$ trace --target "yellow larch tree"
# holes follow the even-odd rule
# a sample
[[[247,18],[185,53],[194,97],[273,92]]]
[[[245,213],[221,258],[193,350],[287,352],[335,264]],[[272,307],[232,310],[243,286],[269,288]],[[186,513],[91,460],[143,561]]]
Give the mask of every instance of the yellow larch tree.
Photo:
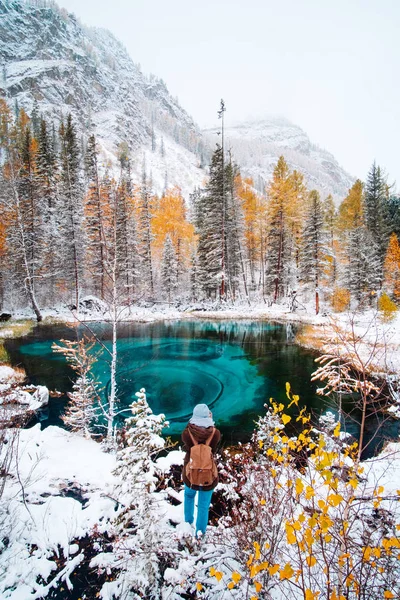
[[[169,235],[173,244],[178,260],[182,261],[186,265],[189,263],[192,246],[195,238],[194,231],[194,227],[187,219],[185,202],[182,196],[180,188],[175,187],[166,191],[164,195],[152,204],[151,224],[152,240],[152,253],[156,259],[161,260],[165,240],[167,235]]]
[[[344,232],[349,231],[363,224],[364,210],[364,184],[358,179],[350,189],[348,194],[339,207],[337,220],[336,224],[339,232]]]
[[[250,273],[252,287],[256,286],[255,276],[257,263],[262,274],[264,270],[264,260],[266,233],[266,200],[255,191],[253,179],[249,178],[243,179],[239,174],[235,179],[236,192],[242,207],[244,219],[244,234]]]
[[[400,301],[400,245],[396,234],[392,232],[389,243],[384,263],[384,282],[386,287],[391,290],[396,301]]]
[[[266,279],[273,296],[274,302],[286,293],[290,284],[292,259],[294,255],[296,246],[295,239],[295,229],[296,210],[299,204],[299,198],[303,195],[301,177],[290,172],[289,168],[283,156],[281,156],[274,170],[272,179],[267,189],[268,205],[268,219],[267,258]]]

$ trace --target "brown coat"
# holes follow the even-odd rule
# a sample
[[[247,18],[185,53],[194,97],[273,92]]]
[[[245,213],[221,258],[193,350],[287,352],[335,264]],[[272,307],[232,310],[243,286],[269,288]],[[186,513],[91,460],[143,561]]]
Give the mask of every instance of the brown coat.
[[[201,490],[208,491],[214,489],[218,483],[218,475],[211,485],[202,487],[196,486],[191,486],[191,485],[186,475],[186,466],[189,461],[190,455],[190,449],[193,445],[193,443],[189,433],[189,430],[198,443],[204,443],[209,438],[212,429],[211,427],[207,428],[197,426],[189,423],[188,425],[182,433],[182,440],[184,445],[183,447],[186,452],[183,469],[182,476],[184,483],[189,487],[196,490]],[[209,444],[214,455],[220,440],[221,435],[219,430],[215,428],[214,434]]]

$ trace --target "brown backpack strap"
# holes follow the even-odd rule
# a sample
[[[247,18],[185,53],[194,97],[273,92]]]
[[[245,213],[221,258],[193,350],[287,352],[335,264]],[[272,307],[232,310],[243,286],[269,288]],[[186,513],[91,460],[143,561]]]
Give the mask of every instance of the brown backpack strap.
[[[193,443],[193,445],[198,445],[198,442],[197,442],[192,434],[188,428],[187,430]]]
[[[215,428],[213,427],[212,431],[209,437],[205,442],[205,445],[210,445],[210,443],[213,437],[215,432]]]
[[[204,443],[206,446],[210,445],[210,443],[213,437],[215,432],[215,429],[214,426],[210,435]],[[193,445],[197,445],[199,444],[192,434],[188,428],[187,430],[193,443]]]

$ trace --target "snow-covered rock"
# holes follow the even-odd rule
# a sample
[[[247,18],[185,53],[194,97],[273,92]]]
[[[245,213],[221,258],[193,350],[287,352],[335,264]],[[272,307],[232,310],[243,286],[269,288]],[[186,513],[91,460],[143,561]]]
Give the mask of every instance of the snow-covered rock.
[[[88,135],[95,133],[102,151],[102,163],[109,162],[117,174],[118,149],[124,141],[131,151],[133,181],[140,183],[144,164],[155,192],[159,194],[167,187],[179,185],[185,198],[198,186],[203,184],[207,174],[200,166],[206,165],[219,139],[211,129],[203,135],[190,116],[170,94],[163,80],[152,75],[147,77],[133,61],[122,44],[107,30],[84,27],[76,17],[52,2],[23,3],[17,0],[0,1],[0,28],[2,73],[0,77],[0,94],[7,98],[12,108],[22,107],[31,115],[36,100],[38,111],[58,127],[61,119],[71,113],[84,142]],[[246,176],[253,177],[256,187],[261,190],[269,179],[279,156],[283,153],[291,168],[304,173],[310,187],[320,189],[324,195],[331,193],[337,198],[343,198],[353,181],[340,167],[332,155],[314,145],[300,128],[281,118],[271,118],[266,120],[243,123],[226,129],[228,147],[232,148],[234,158]]]
[[[143,74],[139,65],[135,64],[121,43],[107,30],[84,27],[76,17],[53,3],[23,3],[11,0],[6,2],[0,1],[0,28],[2,73],[0,77],[0,94],[8,98],[12,109],[16,104],[31,114],[36,100],[38,111],[58,127],[61,119],[71,113],[83,138],[95,132],[103,154],[103,162],[109,161],[116,166],[119,145],[125,141],[132,152],[134,180],[139,183],[144,162],[156,193],[161,193],[165,186],[179,185],[186,196],[204,180],[205,172],[199,168],[202,145],[201,134],[192,119],[171,95],[162,79]],[[152,139],[156,148],[152,152]]]
[[[303,173],[309,188],[319,190],[324,198],[330,193],[338,201],[343,199],[354,182],[353,178],[342,169],[332,154],[312,143],[307,135],[302,129],[285,118],[272,116],[268,118],[240,123],[225,128],[227,146],[232,148],[233,156],[240,166],[244,176],[252,177],[256,188],[262,190],[270,179],[279,156],[283,155],[291,170],[295,169]],[[217,140],[217,129],[209,129],[204,132],[210,141]]]

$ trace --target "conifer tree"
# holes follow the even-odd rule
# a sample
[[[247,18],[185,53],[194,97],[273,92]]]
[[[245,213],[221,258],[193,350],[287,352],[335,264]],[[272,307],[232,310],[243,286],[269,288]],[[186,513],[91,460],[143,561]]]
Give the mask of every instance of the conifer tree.
[[[176,255],[172,241],[168,234],[165,239],[161,268],[161,276],[162,286],[168,300],[168,303],[171,303],[171,295],[173,298],[177,285],[177,260]]]
[[[371,296],[376,294],[382,282],[381,276],[382,270],[380,264],[379,250],[375,245],[370,233],[365,227],[359,226],[350,231],[347,249],[348,256],[347,277],[347,287],[358,302],[363,302],[368,296],[371,301]]]
[[[368,175],[365,190],[365,224],[377,249],[382,270],[383,263],[389,239],[389,233],[388,192],[386,181],[379,166],[374,162]]]
[[[400,240],[400,196],[392,194],[389,198],[388,204],[388,208],[390,229],[391,233],[395,233]]]
[[[329,250],[327,275],[332,286],[335,286],[337,278],[337,269],[336,246],[335,234],[337,228],[336,224],[337,220],[337,213],[332,195],[328,195],[323,204],[324,220],[327,235]]]
[[[85,157],[85,169],[89,187],[85,200],[85,225],[87,237],[87,267],[94,284],[94,291],[95,295],[103,299],[105,295],[105,268],[107,248],[106,232],[107,228],[105,221],[109,212],[110,199],[107,194],[108,188],[101,189],[98,166],[98,154],[95,136],[91,135],[88,140]]]
[[[316,190],[312,190],[309,195],[309,205],[307,209],[302,239],[301,264],[301,278],[303,282],[312,287],[315,295],[315,310],[317,315],[319,313],[320,295],[320,286],[324,277],[327,265],[327,257],[329,253],[326,232],[324,225],[324,214],[323,207],[319,194]]]
[[[75,129],[71,115],[68,115],[66,125],[62,124],[60,128],[61,148],[61,205],[62,211],[60,227],[64,245],[64,262],[63,266],[68,288],[73,287],[75,294],[75,305],[78,311],[81,286],[84,247],[84,242],[82,232],[82,190],[80,174],[80,156]]]
[[[140,593],[140,597],[153,598],[160,598],[159,577],[159,562],[157,551],[161,544],[162,530],[159,525],[160,517],[156,502],[152,494],[156,485],[158,470],[154,459],[165,446],[165,442],[161,435],[164,428],[168,425],[164,415],[154,415],[147,402],[145,390],[141,389],[136,395],[137,399],[131,404],[132,416],[126,420],[125,431],[123,435],[123,446],[117,453],[117,465],[114,473],[118,482],[114,493],[123,507],[116,520],[117,535],[113,551],[120,565],[124,565],[124,571],[119,591],[122,598],[134,591]]]
[[[52,348],[56,353],[63,354],[71,366],[78,376],[73,385],[73,391],[68,394],[70,401],[62,418],[67,427],[74,431],[82,434],[88,438],[91,436],[91,431],[97,415],[97,411],[95,406],[95,402],[98,396],[98,385],[92,374],[92,367],[97,359],[93,351],[96,340],[88,341],[85,337],[78,341],[65,340],[61,340],[63,345],[53,344]]]
[[[151,188],[144,165],[142,175],[142,180],[139,193],[138,204],[138,254],[140,261],[140,275],[142,287],[152,299],[154,296],[154,275],[153,270],[152,247],[151,214],[151,206],[152,202],[151,193]]]
[[[232,157],[230,153],[230,160],[226,167],[227,206],[226,215],[226,245],[227,267],[228,288],[232,299],[235,300],[236,295],[242,283],[244,294],[249,303],[249,296],[247,283],[246,268],[247,258],[245,252],[244,227],[244,217],[241,203],[237,191],[236,179],[239,177],[239,169],[232,161]]]
[[[268,189],[268,206],[269,228],[267,239],[266,257],[266,282],[273,295],[273,301],[275,302],[284,295],[290,284],[290,266],[289,262],[293,252],[293,235],[289,225],[288,212],[293,199],[294,192],[288,166],[281,155],[273,173],[273,177]]]
[[[36,198],[30,187],[30,178],[33,173],[33,161],[29,130],[28,119],[26,114],[21,108],[16,126],[12,127],[11,112],[6,104],[0,101],[1,123],[0,136],[1,148],[4,159],[2,174],[2,186],[3,190],[2,199],[4,217],[7,224],[7,247],[9,251],[8,264],[10,275],[16,277],[20,289],[25,290],[39,323],[42,317],[34,285],[36,267],[33,231],[35,223],[33,219],[33,210],[36,210]],[[23,152],[27,152],[27,156],[23,157]]]
[[[221,281],[224,276],[223,269],[223,260],[225,253],[225,235],[224,222],[226,206],[226,191],[224,187],[224,172],[223,154],[221,146],[217,145],[211,161],[209,181],[198,205],[197,213],[201,212],[201,217],[197,220],[198,234],[198,256],[200,284],[206,297],[215,299],[221,295]]]

